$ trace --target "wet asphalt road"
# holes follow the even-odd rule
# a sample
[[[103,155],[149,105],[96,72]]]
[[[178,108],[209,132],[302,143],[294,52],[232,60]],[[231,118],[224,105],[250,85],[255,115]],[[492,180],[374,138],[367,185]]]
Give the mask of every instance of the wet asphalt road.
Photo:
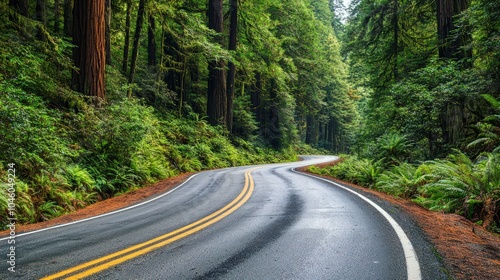
[[[41,232],[16,237],[16,273],[8,272],[6,263],[8,250],[7,240],[0,241],[4,259],[0,273],[0,279],[38,279],[123,250],[200,221],[201,229],[171,234],[179,239],[142,253],[141,248],[150,248],[161,241],[155,242],[127,253],[130,259],[115,265],[111,262],[121,256],[110,256],[107,260],[64,275],[63,279],[103,264],[110,266],[91,275],[88,279],[408,279],[407,263],[400,239],[386,218],[371,205],[356,195],[337,186],[291,171],[294,167],[332,160],[332,157],[308,157],[302,162],[259,166],[246,176],[251,167],[238,167],[199,173],[181,186],[168,194],[144,205],[103,217]],[[431,245],[418,227],[402,210],[376,198],[365,195],[391,215],[408,237],[418,258],[418,267],[422,279],[447,279],[446,274]],[[211,217],[212,213],[227,208],[234,212]],[[219,219],[205,226],[207,216],[211,219]],[[236,208],[235,201],[241,204]]]

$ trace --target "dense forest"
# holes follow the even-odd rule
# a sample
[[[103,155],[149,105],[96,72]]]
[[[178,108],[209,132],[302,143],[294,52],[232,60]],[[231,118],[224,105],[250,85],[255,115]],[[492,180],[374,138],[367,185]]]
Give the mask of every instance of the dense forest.
[[[287,1],[265,0],[260,1],[184,0],[180,1],[114,0],[10,0],[0,2],[0,151],[0,176],[3,181],[0,199],[1,216],[7,219],[14,189],[18,223],[42,221],[180,173],[245,164],[295,160],[298,151],[307,152],[305,142],[337,151],[348,151],[347,139],[353,138],[352,125],[356,117],[355,102],[348,90],[347,79],[348,71],[340,53],[341,46],[332,27],[335,11],[328,1]]]
[[[327,174],[414,201],[432,210],[459,214],[493,231],[500,232],[500,5],[500,1],[480,0],[353,0],[345,23],[335,30],[342,43],[342,55],[349,67],[349,83],[351,89],[358,98],[357,109],[361,121],[357,127],[354,140],[350,144],[350,155],[343,157],[344,163],[329,168],[312,170],[319,173]]]
[[[348,8],[339,0],[48,0],[1,0],[0,5],[0,175],[3,183],[0,192],[0,216],[8,216],[10,187],[15,187],[18,222],[29,223],[46,220],[89,204],[180,173],[205,169],[294,159],[297,153],[314,152],[309,146],[333,154],[347,154],[342,164],[314,171],[329,174],[413,200],[434,210],[459,213],[492,230],[499,230],[500,221],[500,1],[471,0],[353,0]],[[15,167],[15,182],[7,180]]]

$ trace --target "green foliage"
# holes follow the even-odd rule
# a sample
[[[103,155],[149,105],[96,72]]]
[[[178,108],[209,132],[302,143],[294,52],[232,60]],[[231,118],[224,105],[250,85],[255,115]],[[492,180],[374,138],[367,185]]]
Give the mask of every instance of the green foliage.
[[[384,169],[380,163],[365,159],[358,159],[352,156],[343,156],[342,160],[333,166],[322,168],[314,167],[308,168],[311,172],[323,175],[327,175],[352,182],[367,187],[374,187],[379,190],[390,194],[412,200],[432,210],[459,214],[474,221],[480,221],[484,227],[493,229],[499,224],[500,200],[500,153],[488,153],[484,154],[474,161],[460,151],[456,151],[446,159],[430,161],[417,165],[404,163]]]
[[[477,124],[475,127],[478,132],[478,134],[475,140],[468,144],[467,148],[473,148],[477,149],[479,147],[479,151],[494,152],[500,152],[500,102],[491,95],[482,95],[492,106],[496,114],[491,115],[485,118]]]
[[[57,166],[63,165],[67,159],[75,155],[73,151],[67,146],[71,143],[66,134],[66,129],[60,125],[62,118],[60,112],[48,109],[42,99],[37,96],[9,86],[5,83],[0,83],[0,91],[3,92],[0,102],[0,142],[0,148],[2,152],[1,160],[15,163],[18,167],[18,172],[21,177],[31,177],[41,170],[47,170]]]
[[[421,187],[430,182],[431,171],[429,165],[423,164],[417,167],[411,164],[405,163],[384,171],[377,179],[376,188],[392,195],[409,199],[414,198],[418,195],[421,190]]]
[[[391,132],[386,134],[385,134],[377,139],[376,149],[377,151],[377,158],[381,159],[387,164],[392,165],[396,165],[403,162],[409,158],[413,146],[409,139],[408,135],[402,135],[398,133]]]
[[[431,166],[434,182],[427,184],[424,188],[422,195],[426,197],[424,205],[432,209],[458,213],[463,215],[469,218],[484,219],[488,221],[486,226],[492,225],[493,219],[499,210],[497,206],[500,200],[500,158],[498,153],[488,154],[479,158],[477,162],[473,162],[471,159],[461,152],[458,151],[444,160],[439,160],[431,162]]]
[[[320,171],[316,169],[312,169],[320,174],[333,176],[342,180],[346,180],[365,187],[372,188],[375,184],[377,179],[384,169],[380,161],[374,161],[366,159],[359,159],[353,156],[346,156],[342,161],[330,167],[327,167],[325,171]]]

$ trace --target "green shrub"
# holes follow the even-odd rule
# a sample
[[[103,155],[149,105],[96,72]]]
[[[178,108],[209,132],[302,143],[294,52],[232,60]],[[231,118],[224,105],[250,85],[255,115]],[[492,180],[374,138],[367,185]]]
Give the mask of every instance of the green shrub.
[[[405,135],[393,132],[385,134],[377,139],[376,148],[376,158],[382,160],[384,164],[388,166],[397,165],[408,160],[411,155],[412,147],[413,145],[410,141],[408,135]]]
[[[416,167],[412,164],[404,163],[383,172],[377,180],[376,185],[377,189],[393,195],[405,198],[415,198],[419,193],[420,188],[429,182],[429,178],[431,170],[429,166],[425,164]]]
[[[499,209],[498,205],[500,201],[500,155],[496,153],[485,154],[475,162],[471,160],[468,156],[458,151],[457,151],[444,160],[437,160],[429,163],[432,170],[433,178],[434,182],[424,185],[422,195],[426,198],[419,200],[423,205],[431,209],[457,213],[465,216],[470,219],[476,219],[483,220],[483,224],[486,228],[494,222],[496,216],[498,220]]]

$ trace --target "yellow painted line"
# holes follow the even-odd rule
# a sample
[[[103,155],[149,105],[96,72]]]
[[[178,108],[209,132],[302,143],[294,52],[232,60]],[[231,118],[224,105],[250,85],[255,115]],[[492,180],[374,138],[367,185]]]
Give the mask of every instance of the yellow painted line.
[[[231,214],[245,203],[249,199],[253,192],[254,188],[254,181],[250,174],[255,168],[245,172],[245,184],[243,189],[237,197],[227,205],[213,213],[195,222],[166,234],[108,255],[76,266],[42,278],[41,280],[57,279],[74,273],[79,272],[66,278],[67,279],[81,279],[112,267],[129,260],[140,256],[197,232],[221,220]]]

